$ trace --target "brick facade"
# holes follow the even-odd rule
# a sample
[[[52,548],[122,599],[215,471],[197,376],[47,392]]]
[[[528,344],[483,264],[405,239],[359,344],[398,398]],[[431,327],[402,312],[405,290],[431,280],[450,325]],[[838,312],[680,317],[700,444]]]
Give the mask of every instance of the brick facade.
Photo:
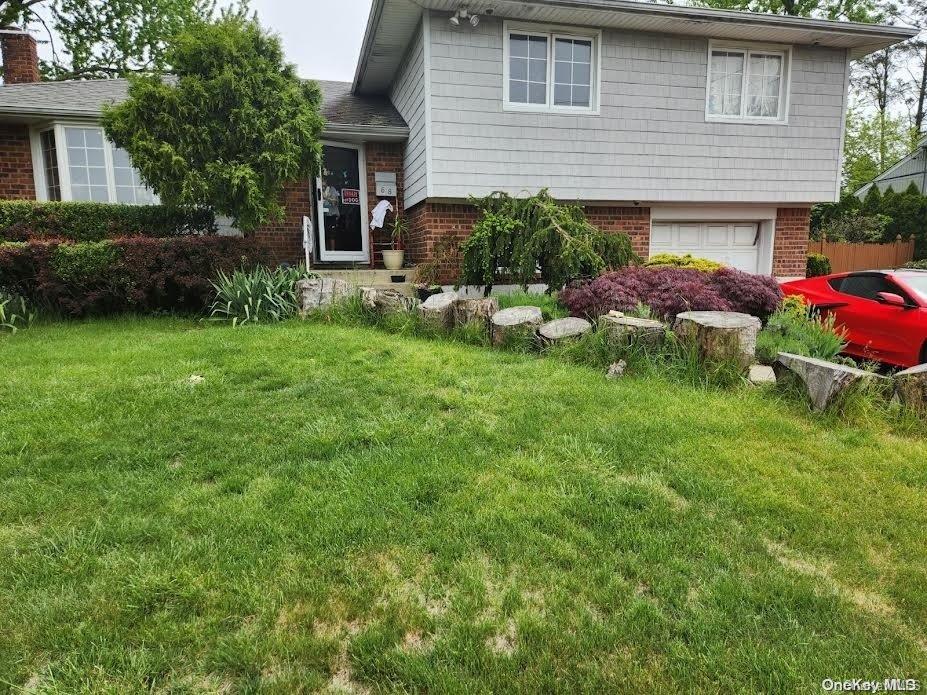
[[[302,223],[303,216],[312,216],[312,193],[314,188],[308,181],[303,183],[290,185],[285,188],[281,201],[285,209],[282,220],[271,222],[259,228],[255,233],[255,238],[268,249],[271,262],[297,264],[303,262],[304,258]]]
[[[650,234],[650,207],[623,207],[587,206],[585,210],[587,218],[593,225],[606,232],[625,232],[630,238],[633,251],[642,258],[646,258],[649,254]]]
[[[4,34],[0,43],[2,47],[3,73],[3,80],[5,84],[14,84],[38,82],[40,77],[36,42],[32,35],[25,34]]]
[[[16,124],[0,124],[0,199],[27,199],[34,200],[36,196],[33,174],[31,149],[28,126]]]
[[[806,273],[806,268],[810,221],[810,208],[777,208],[777,214],[773,255],[773,275],[777,277],[804,277]]]
[[[272,262],[297,264],[304,260],[302,221],[304,215],[314,220],[315,184],[313,180],[287,186],[281,201],[285,208],[284,219],[259,227],[254,236],[269,249]],[[376,194],[374,175],[376,171],[394,171],[397,175],[397,199],[390,201],[401,210],[403,190],[403,157],[404,143],[368,142],[365,146],[365,154],[368,215],[379,200]],[[390,247],[390,234],[381,228],[372,234],[371,245],[371,256],[374,267],[382,267],[381,250]]]
[[[460,270],[456,249],[459,244],[469,236],[478,218],[478,212],[471,204],[443,203],[423,201],[407,212],[410,230],[407,252],[410,261],[416,265],[438,258],[436,281],[445,284],[456,282]]]
[[[396,211],[403,215],[404,185],[403,177],[404,167],[404,143],[386,142],[368,142],[365,146],[366,176],[368,215],[380,200],[376,195],[375,178],[375,171],[396,173],[397,181],[397,195],[395,199],[390,199]],[[391,236],[389,229],[392,216],[386,219],[387,224],[385,229],[374,230],[371,235],[371,259],[374,267],[382,267],[382,250],[391,248]]]

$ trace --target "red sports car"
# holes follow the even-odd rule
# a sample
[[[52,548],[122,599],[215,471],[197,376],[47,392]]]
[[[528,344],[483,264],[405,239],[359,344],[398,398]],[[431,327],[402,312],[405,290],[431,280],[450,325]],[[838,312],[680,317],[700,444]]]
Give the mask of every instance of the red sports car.
[[[783,283],[782,288],[785,295],[802,295],[809,304],[822,311],[834,314],[837,326],[843,326],[847,334],[846,354],[863,359],[877,360],[895,366],[910,367],[927,361],[927,271],[900,269],[881,271],[864,271],[835,274]]]

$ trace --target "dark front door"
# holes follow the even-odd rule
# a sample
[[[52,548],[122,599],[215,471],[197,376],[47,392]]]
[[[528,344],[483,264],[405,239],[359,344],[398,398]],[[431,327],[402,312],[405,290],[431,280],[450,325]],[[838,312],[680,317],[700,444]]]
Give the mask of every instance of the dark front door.
[[[323,146],[322,172],[317,181],[317,212],[320,248],[319,259],[323,261],[369,261],[369,237],[367,232],[366,187],[362,175],[363,147],[359,145],[331,143]]]

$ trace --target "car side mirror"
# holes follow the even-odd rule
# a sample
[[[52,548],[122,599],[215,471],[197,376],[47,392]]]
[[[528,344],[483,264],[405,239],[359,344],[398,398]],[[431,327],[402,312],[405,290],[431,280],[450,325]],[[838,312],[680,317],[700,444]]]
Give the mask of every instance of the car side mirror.
[[[903,297],[895,293],[889,292],[878,292],[877,296],[879,302],[890,306],[894,306],[902,308],[906,308],[909,306]]]

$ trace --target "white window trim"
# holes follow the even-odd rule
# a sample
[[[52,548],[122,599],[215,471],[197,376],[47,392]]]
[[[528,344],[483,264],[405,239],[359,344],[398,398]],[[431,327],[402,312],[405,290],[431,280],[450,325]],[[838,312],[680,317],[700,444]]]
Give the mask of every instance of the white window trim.
[[[601,102],[601,57],[602,31],[557,25],[529,24],[506,21],[503,24],[503,111],[587,115],[599,115]],[[511,33],[533,36],[545,37],[548,41],[548,50],[546,84],[547,104],[528,104],[511,102],[509,96],[510,56],[510,37]],[[590,107],[585,107],[554,105],[553,101],[554,83],[554,43],[556,38],[590,40],[592,44],[590,99]]]
[[[709,40],[708,44],[704,110],[706,122],[746,124],[768,124],[787,125],[789,116],[792,60],[792,47],[778,44],[748,43]],[[780,82],[779,105],[780,113],[775,117],[714,115],[709,112],[712,55],[714,50],[725,50],[744,52],[744,67],[741,86],[741,114],[746,107],[747,97],[746,91],[749,75],[749,54],[778,55],[783,58],[783,73]]]
[[[33,175],[37,201],[48,201],[48,195],[41,144],[41,133],[53,129],[55,134],[61,202],[70,202],[74,200],[72,194],[69,164],[65,134],[65,128],[70,127],[99,129],[103,132],[104,150],[104,161],[106,172],[109,204],[119,204],[116,194],[115,174],[112,153],[113,144],[107,137],[100,123],[92,120],[71,120],[47,122],[30,128],[30,136],[33,164]],[[146,203],[136,203],[141,206]]]

